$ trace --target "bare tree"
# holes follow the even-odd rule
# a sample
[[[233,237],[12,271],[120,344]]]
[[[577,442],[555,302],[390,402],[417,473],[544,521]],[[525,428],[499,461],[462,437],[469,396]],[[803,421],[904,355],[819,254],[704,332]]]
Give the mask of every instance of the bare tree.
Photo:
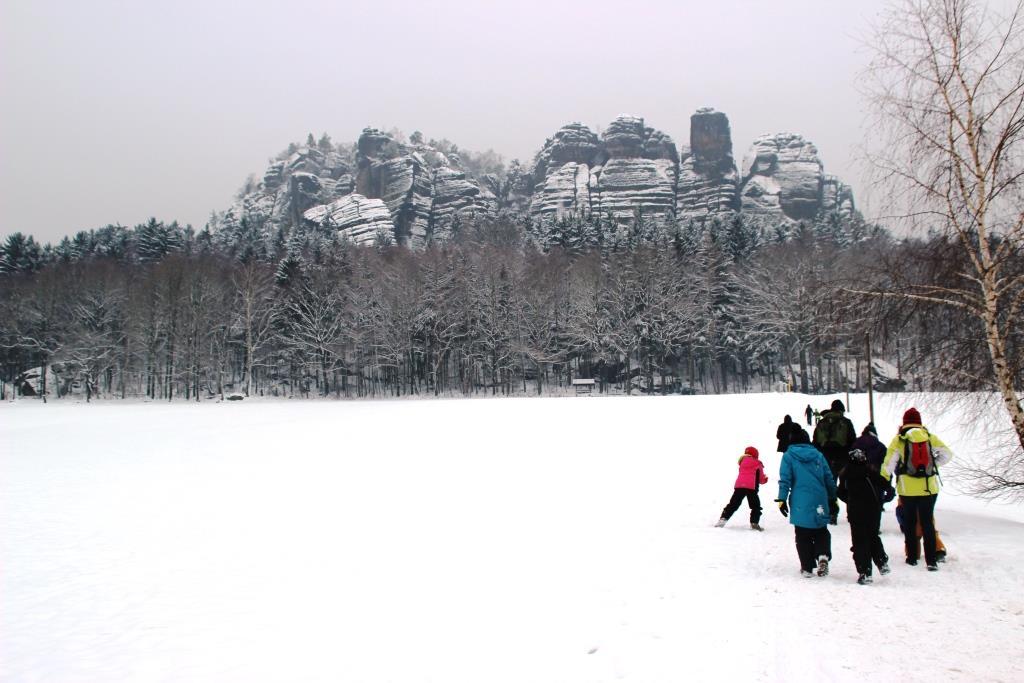
[[[254,377],[254,369],[260,362],[260,355],[273,333],[273,273],[269,266],[254,259],[250,259],[233,270],[231,280],[236,301],[235,322],[242,329],[245,354],[245,396],[251,396]]]
[[[28,283],[23,296],[12,297],[10,309],[4,312],[5,319],[0,340],[3,348],[24,352],[40,369],[39,394],[45,403],[50,389],[47,385],[48,370],[55,357],[60,354],[66,343],[68,322],[65,313],[65,303],[69,297],[68,278],[66,274],[52,270],[43,271],[33,282]]]
[[[976,482],[976,491],[993,495],[1024,494],[1024,412],[1015,384],[1014,363],[1006,358],[1012,335],[1020,328],[1024,277],[1009,264],[1019,255],[1024,232],[1024,4],[1019,0],[1008,16],[1000,15],[978,0],[897,0],[878,25],[870,45],[875,53],[867,74],[867,88],[877,119],[867,155],[898,216],[946,235],[961,249],[965,266],[955,278],[911,283],[904,287],[874,290],[874,294],[962,309],[981,325],[991,364],[992,378],[1015,434],[1014,454]]]
[[[69,326],[66,346],[61,355],[62,362],[80,376],[85,388],[87,401],[101,392],[101,376],[108,375],[118,359],[118,349],[124,344],[123,314],[124,296],[120,283],[107,272],[106,263],[97,268],[89,269],[79,277],[65,304],[67,308],[66,316]],[[110,390],[109,380],[106,387]]]
[[[287,331],[283,342],[315,372],[320,371],[323,377],[322,393],[326,396],[330,394],[330,378],[334,371],[344,366],[343,349],[346,333],[345,319],[342,313],[345,306],[344,297],[339,287],[327,282],[304,287],[300,296],[287,299],[280,313],[287,319]]]

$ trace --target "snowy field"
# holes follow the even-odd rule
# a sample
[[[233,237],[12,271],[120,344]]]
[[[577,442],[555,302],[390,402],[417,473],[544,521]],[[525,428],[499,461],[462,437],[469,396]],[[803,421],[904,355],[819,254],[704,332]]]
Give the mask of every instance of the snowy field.
[[[710,397],[510,399],[357,402],[295,401],[187,404],[19,402],[0,405],[0,680],[14,682],[208,681],[491,682],[867,681],[1023,681],[1024,677],[1024,517],[1021,506],[989,505],[953,493],[955,474],[947,472],[936,515],[950,558],[937,574],[903,564],[901,537],[890,508],[882,525],[894,572],[869,586],[857,586],[845,520],[833,528],[833,571],[827,578],[800,578],[791,527],[773,506],[779,461],[773,434],[784,413],[799,417],[809,398],[783,394]],[[749,531],[745,506],[724,529],[712,528],[731,492],[738,456],[746,445],[759,447],[771,482],[762,490],[765,533]],[[964,432],[963,416],[915,398],[927,424],[960,455],[980,452],[982,440]],[[879,433],[887,443],[910,399],[884,396],[876,404]],[[859,431],[867,420],[866,397],[855,395],[850,415]],[[813,397],[814,406],[827,407],[833,397]]]

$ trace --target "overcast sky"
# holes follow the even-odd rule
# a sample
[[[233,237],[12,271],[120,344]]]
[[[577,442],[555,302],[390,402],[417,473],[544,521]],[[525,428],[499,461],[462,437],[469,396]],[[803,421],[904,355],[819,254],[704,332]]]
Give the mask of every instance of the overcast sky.
[[[800,133],[817,145],[827,170],[851,183],[862,200],[865,189],[855,166],[855,149],[862,139],[863,106],[853,83],[869,57],[858,45],[882,0],[788,0],[534,1],[489,3],[483,0],[354,2],[185,0],[155,3],[132,0],[1,0],[0,21],[0,236],[21,230],[45,242],[112,222],[131,226],[151,216],[203,226],[211,211],[225,209],[249,173],[262,174],[269,157],[308,134],[328,132],[335,141],[354,141],[365,126],[422,131],[427,138],[448,138],[466,150],[493,150],[526,162],[561,125],[575,120],[600,129],[621,113],[637,114],[681,143],[688,142],[690,113],[709,105],[729,115],[737,164],[757,134],[786,131]]]

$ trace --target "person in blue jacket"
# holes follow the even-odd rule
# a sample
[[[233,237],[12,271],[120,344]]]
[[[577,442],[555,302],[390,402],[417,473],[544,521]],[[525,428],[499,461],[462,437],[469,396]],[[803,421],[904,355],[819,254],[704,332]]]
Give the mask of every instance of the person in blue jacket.
[[[795,530],[795,541],[803,577],[812,577],[816,564],[818,577],[827,575],[831,556],[831,537],[827,527],[831,516],[831,510],[837,495],[837,487],[828,463],[820,451],[810,444],[810,436],[802,428],[795,434],[792,442],[783,455],[780,467],[778,496],[776,501],[782,514],[788,517]]]

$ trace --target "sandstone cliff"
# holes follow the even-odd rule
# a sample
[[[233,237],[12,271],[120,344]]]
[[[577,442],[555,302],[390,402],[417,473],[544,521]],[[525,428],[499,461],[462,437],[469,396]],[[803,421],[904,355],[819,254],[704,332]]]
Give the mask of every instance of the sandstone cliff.
[[[411,144],[401,143],[377,129],[364,129],[358,145],[356,190],[367,197],[383,199],[392,216],[396,242],[419,248],[432,240],[444,241],[449,238],[453,227],[461,218],[470,219],[491,213],[493,202],[491,193],[482,189],[477,181],[468,177],[457,154],[448,154],[420,141]]]
[[[824,177],[823,166],[815,146],[798,135],[787,133],[759,136],[744,159],[741,195],[741,209],[746,213],[758,215],[783,216],[794,220],[813,219],[823,207]]]
[[[456,226],[500,213],[527,217],[535,223],[568,216],[629,225],[639,216],[661,227],[739,212],[771,222],[809,221],[834,212],[846,221],[857,216],[851,188],[833,176],[826,175],[816,147],[799,135],[783,133],[760,136],[751,146],[738,174],[729,121],[725,114],[705,107],[689,118],[689,144],[677,146],[669,135],[646,125],[642,118],[622,114],[599,135],[580,122],[565,125],[546,141],[527,170],[516,163],[482,172],[479,164],[465,164],[455,146],[447,141],[426,143],[418,133],[409,140],[370,127],[364,130],[355,145],[292,146],[289,152],[272,161],[259,182],[251,181],[234,206],[219,217],[217,227],[237,225],[243,218],[264,230],[299,225],[336,231],[357,242],[371,242],[384,232],[391,240],[414,248],[451,239]]]
[[[639,214],[663,224],[673,219],[702,221],[713,215],[740,212],[776,221],[812,220],[823,212],[837,211],[846,219],[855,214],[851,189],[834,177],[826,176],[816,148],[800,136],[786,133],[759,137],[747,155],[742,176],[737,172],[728,117],[712,109],[700,109],[690,117],[690,144],[676,148],[669,135],[645,126],[642,118],[620,115],[600,137],[578,122],[565,126],[546,142],[534,161],[530,212],[534,219],[572,215],[585,218],[596,214],[624,224]]]
[[[683,219],[701,219],[714,214],[738,210],[737,189],[737,173],[734,160],[730,126],[725,114],[705,107],[692,115],[690,121],[690,146],[682,146],[680,156],[681,160],[680,179],[677,188],[677,208],[679,217]]]
[[[534,184],[529,212],[536,219],[569,215],[609,217],[618,222],[630,221],[638,212],[662,222],[674,216],[678,163],[678,154],[670,136],[645,126],[643,119],[624,115],[612,122],[601,138],[580,123],[569,124],[558,131],[545,145],[536,157],[532,174]]]

